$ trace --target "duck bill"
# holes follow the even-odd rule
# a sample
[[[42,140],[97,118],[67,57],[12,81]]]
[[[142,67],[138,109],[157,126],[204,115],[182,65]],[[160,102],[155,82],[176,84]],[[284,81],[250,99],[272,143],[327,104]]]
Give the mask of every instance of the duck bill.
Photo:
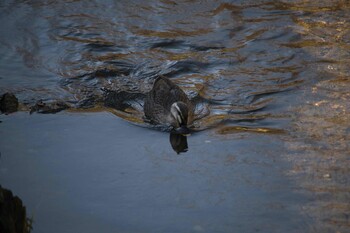
[[[176,133],[184,135],[187,135],[191,133],[190,129],[189,128],[185,126],[182,126],[180,127],[175,130],[176,132]]]

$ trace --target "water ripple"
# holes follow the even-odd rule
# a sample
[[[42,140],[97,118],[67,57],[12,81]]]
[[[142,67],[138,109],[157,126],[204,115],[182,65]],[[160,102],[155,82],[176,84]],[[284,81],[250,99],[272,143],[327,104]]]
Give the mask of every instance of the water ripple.
[[[14,1],[0,4],[1,18],[0,48],[2,52],[0,67],[0,94],[10,91],[15,93],[20,101],[20,109],[27,111],[34,106],[52,106],[62,103],[72,111],[110,111],[118,117],[143,127],[152,127],[143,121],[143,99],[157,76],[163,75],[169,78],[183,89],[196,106],[196,119],[193,126],[196,131],[211,129],[217,137],[228,138],[232,135],[268,134],[274,138],[282,138],[292,152],[284,157],[295,166],[287,173],[294,177],[301,187],[315,194],[316,205],[305,206],[305,211],[317,222],[315,230],[334,232],[348,232],[348,174],[349,160],[345,155],[349,148],[349,57],[350,43],[349,13],[350,5],[348,1],[237,1],[233,4],[214,1],[148,1],[127,3],[118,1],[99,2],[92,1]]]

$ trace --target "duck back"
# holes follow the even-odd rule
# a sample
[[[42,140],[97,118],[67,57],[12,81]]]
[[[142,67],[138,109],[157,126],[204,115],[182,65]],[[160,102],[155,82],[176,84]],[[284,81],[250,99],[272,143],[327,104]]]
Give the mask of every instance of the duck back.
[[[181,101],[188,105],[189,113],[192,117],[193,108],[191,103],[186,94],[177,85],[172,82],[167,78],[161,76],[156,79],[154,83],[151,91],[147,94],[144,105],[144,109],[145,117],[149,120],[154,123],[160,124],[164,124],[171,123],[169,118],[170,116],[170,110],[173,103]]]

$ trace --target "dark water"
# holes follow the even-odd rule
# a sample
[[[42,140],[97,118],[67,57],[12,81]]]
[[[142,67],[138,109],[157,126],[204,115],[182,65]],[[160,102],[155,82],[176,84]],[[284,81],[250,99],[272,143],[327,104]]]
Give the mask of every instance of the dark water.
[[[6,116],[0,114],[0,184],[11,190],[23,200],[29,216],[33,216],[33,232],[144,232],[350,232],[350,116],[350,13],[350,1],[166,1],[1,1],[0,6],[0,94],[11,90],[19,99],[22,112]],[[142,122],[142,102],[137,97],[149,92],[153,81],[158,75],[165,75],[182,87],[197,105],[196,129],[203,130],[188,137],[188,153],[177,155],[171,148],[168,134],[135,125],[147,126]],[[48,104],[63,101],[70,109],[55,115],[26,114],[39,99]],[[125,101],[127,107],[120,109],[106,108],[104,103],[105,89],[129,95],[117,95]]]

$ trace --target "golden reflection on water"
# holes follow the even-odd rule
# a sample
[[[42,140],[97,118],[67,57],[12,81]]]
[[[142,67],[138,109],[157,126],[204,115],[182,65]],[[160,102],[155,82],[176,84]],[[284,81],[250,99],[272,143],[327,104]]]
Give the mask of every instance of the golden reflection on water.
[[[302,48],[320,61],[325,61],[310,66],[321,76],[327,76],[326,80],[319,81],[306,90],[304,104],[293,108],[294,113],[291,131],[292,137],[286,139],[286,145],[290,152],[284,156],[293,164],[293,169],[287,172],[299,183],[301,187],[313,194],[314,200],[303,207],[305,213],[317,222],[311,228],[316,232],[347,232],[350,227],[349,215],[350,211],[350,158],[350,71],[349,67],[350,55],[349,37],[350,31],[349,22],[345,22],[343,17],[337,17],[337,11],[344,12],[349,12],[350,6],[350,1],[325,1],[323,7],[319,7],[319,0],[313,7],[311,2],[303,1],[299,6],[293,5],[291,8],[311,13],[302,17],[294,17],[294,22],[300,26],[297,30],[305,37],[300,41],[282,44],[291,48]]]
[[[259,128],[250,127],[232,126],[227,126],[225,127],[219,128],[216,132],[220,134],[228,134],[246,132],[258,133],[269,134],[283,134],[287,132],[281,129],[267,128],[263,128],[257,127]]]
[[[95,106],[95,107],[84,109],[70,109],[66,111],[70,112],[74,112],[76,113],[78,112],[83,113],[102,112],[109,112],[116,116],[129,122],[132,123],[141,125],[144,124],[143,115],[143,113],[130,108],[131,109],[126,109],[123,111],[118,110],[116,109],[103,106]]]
[[[349,176],[350,172],[350,111],[350,96],[349,92],[350,88],[350,78],[339,77],[332,80],[328,80],[317,83],[312,89],[310,96],[311,101],[308,101],[305,105],[297,107],[294,121],[292,131],[294,139],[287,139],[286,145],[292,153],[284,156],[293,163],[293,169],[288,172],[291,176],[295,177],[302,187],[314,194],[315,200],[304,206],[304,211],[316,221],[315,230],[324,232],[327,229],[337,229],[341,232],[346,232],[350,226],[350,222],[348,216],[350,212],[350,180]]]
[[[143,36],[153,37],[166,38],[174,38],[186,36],[196,36],[209,33],[212,30],[208,29],[201,29],[190,31],[179,30],[163,31],[158,31],[146,29],[135,28],[134,33]]]

